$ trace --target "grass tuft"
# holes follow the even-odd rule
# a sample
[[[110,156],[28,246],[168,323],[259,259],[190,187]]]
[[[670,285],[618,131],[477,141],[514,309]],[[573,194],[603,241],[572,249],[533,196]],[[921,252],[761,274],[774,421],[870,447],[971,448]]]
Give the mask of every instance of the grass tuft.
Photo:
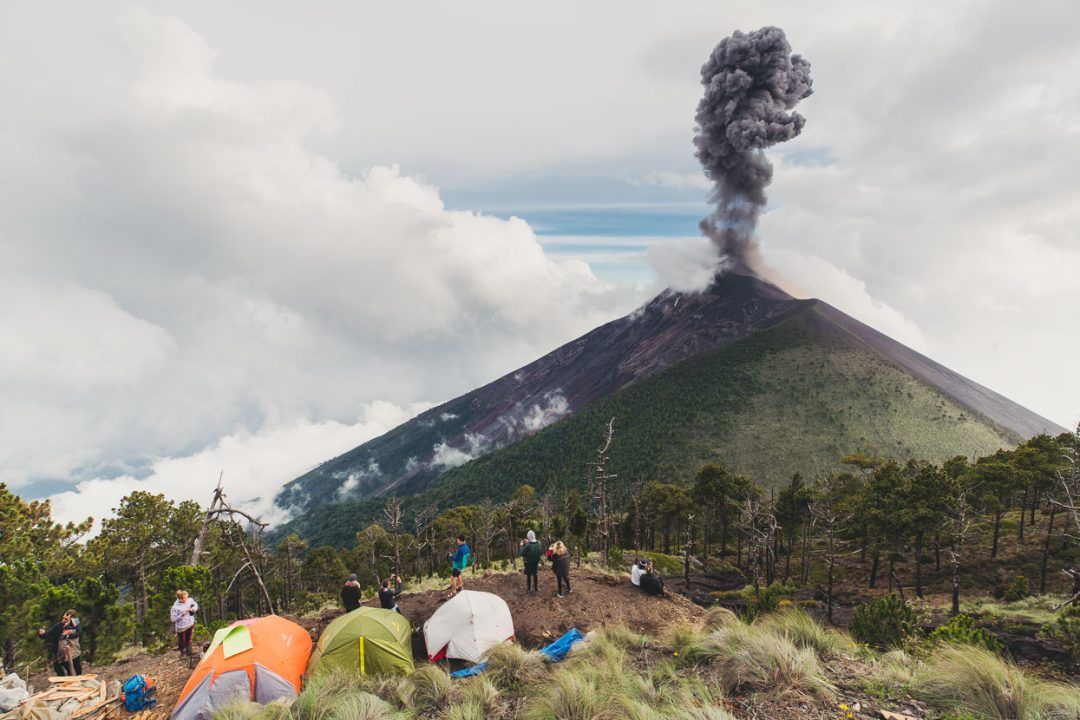
[[[912,688],[917,697],[942,709],[963,711],[977,717],[992,720],[1031,720],[1080,718],[1080,690],[1027,676],[1021,669],[984,648],[968,645],[944,645],[931,656],[923,669],[916,673]]]
[[[516,643],[504,643],[491,648],[488,652],[487,660],[488,666],[484,674],[499,688],[508,689],[516,688],[539,680],[546,674],[548,667],[546,660],[542,654],[535,650],[526,650]]]
[[[459,684],[459,692],[462,702],[478,704],[489,716],[497,715],[502,709],[503,704],[500,690],[486,677],[482,675],[466,679]]]
[[[824,628],[808,614],[800,609],[794,608],[759,617],[754,624],[778,636],[785,638],[798,647],[812,650],[819,658],[836,657],[851,651],[855,645],[847,636],[835,630]]]
[[[797,694],[825,699],[832,696],[833,688],[824,678],[820,663],[812,650],[798,647],[788,639],[758,627],[739,624],[715,631],[696,645],[691,656],[700,662],[707,662],[715,669],[719,686],[725,694],[744,693]]]
[[[455,694],[455,689],[448,674],[442,668],[432,665],[427,665],[419,668],[409,675],[406,681],[402,695],[406,706],[423,711],[440,710],[451,704]]]
[[[336,698],[328,715],[328,720],[386,720],[392,717],[392,707],[380,698],[367,692],[355,691],[346,693]]]
[[[713,606],[708,609],[705,617],[704,626],[705,630],[710,631],[716,630],[741,622],[737,614],[726,608],[719,606]]]
[[[527,716],[532,720],[601,720],[618,717],[608,701],[606,695],[602,695],[594,683],[582,673],[569,668],[554,674],[541,695],[534,700]]]
[[[338,671],[334,671],[316,675],[308,680],[306,686],[294,702],[292,708],[292,714],[295,720],[329,720],[334,704],[339,697],[353,690],[355,686],[354,678],[345,673]]]

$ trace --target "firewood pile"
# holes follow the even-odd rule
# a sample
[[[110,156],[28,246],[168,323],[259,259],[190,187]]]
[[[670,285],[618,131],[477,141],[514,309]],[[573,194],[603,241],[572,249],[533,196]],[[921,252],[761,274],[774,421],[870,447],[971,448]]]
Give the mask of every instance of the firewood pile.
[[[2,720],[106,720],[111,713],[116,714],[120,697],[120,683],[116,681],[109,683],[92,674],[85,674],[80,676],[48,677],[48,689],[30,696],[15,709],[3,716]]]

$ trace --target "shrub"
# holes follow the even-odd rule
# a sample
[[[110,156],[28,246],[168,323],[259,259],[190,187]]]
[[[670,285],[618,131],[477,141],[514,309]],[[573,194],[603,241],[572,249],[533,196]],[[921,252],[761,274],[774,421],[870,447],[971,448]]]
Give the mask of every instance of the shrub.
[[[692,657],[700,662],[707,662],[717,670],[719,686],[724,693],[764,692],[782,694],[791,693],[824,697],[832,696],[832,687],[823,679],[821,667],[815,654],[810,650],[797,647],[789,640],[758,627],[738,624],[713,632],[693,649]]]
[[[953,617],[946,623],[935,629],[929,636],[932,641],[956,644],[976,645],[995,652],[1002,649],[1002,643],[986,630],[975,626],[974,620],[968,615],[960,614]]]
[[[1022,670],[986,649],[971,645],[944,645],[932,655],[923,669],[917,673],[912,689],[916,696],[944,710],[967,712],[976,717],[994,720],[1038,720],[1042,718],[1080,718],[1080,693],[1076,689],[1027,677]]]
[[[759,626],[777,635],[785,638],[798,647],[810,649],[820,657],[837,656],[852,648],[852,643],[846,636],[834,630],[824,628],[807,613],[796,607],[759,618],[756,622]]]
[[[1060,641],[1062,645],[1075,659],[1080,660],[1080,604],[1075,603],[1063,609],[1055,620],[1044,628],[1047,633]]]
[[[859,642],[881,649],[889,649],[902,646],[904,641],[918,632],[918,614],[896,595],[889,595],[859,606],[854,612],[850,628],[851,635]]]
[[[547,664],[543,655],[535,650],[527,651],[516,643],[503,643],[490,649],[487,658],[488,665],[485,675],[498,687],[508,689],[519,687],[539,679],[547,670]]]
[[[615,715],[609,711],[609,706],[601,696],[596,686],[586,677],[569,667],[554,674],[542,693],[531,705],[528,716],[536,720],[591,720]]]
[[[1002,598],[1005,602],[1015,602],[1026,598],[1030,596],[1028,579],[1025,576],[1019,575],[1013,578],[1009,584],[1005,587]]]

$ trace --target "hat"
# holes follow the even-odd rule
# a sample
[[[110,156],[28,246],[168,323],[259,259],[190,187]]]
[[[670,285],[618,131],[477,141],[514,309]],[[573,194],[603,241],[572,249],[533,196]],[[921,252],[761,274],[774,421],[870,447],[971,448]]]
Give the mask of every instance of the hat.
[[[532,529],[527,532],[526,538],[528,542],[533,543],[537,540],[535,532]]]
[[[353,582],[357,581],[357,574],[353,573],[349,575],[349,581]]]

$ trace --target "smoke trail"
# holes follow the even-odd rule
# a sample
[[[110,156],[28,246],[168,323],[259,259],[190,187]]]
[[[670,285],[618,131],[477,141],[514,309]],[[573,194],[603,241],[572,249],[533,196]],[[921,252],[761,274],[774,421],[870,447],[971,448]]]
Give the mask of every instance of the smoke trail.
[[[792,110],[799,101],[812,93],[809,62],[798,55],[794,55],[782,29],[775,27],[765,27],[747,34],[738,31],[718,44],[701,70],[704,93],[696,112],[697,127],[694,142],[706,176],[716,184],[710,199],[717,205],[714,213],[701,221],[700,227],[716,244],[721,255],[748,266],[756,254],[752,236],[760,212],[766,201],[765,188],[772,180],[772,168],[762,149],[798,136],[806,119]]]

